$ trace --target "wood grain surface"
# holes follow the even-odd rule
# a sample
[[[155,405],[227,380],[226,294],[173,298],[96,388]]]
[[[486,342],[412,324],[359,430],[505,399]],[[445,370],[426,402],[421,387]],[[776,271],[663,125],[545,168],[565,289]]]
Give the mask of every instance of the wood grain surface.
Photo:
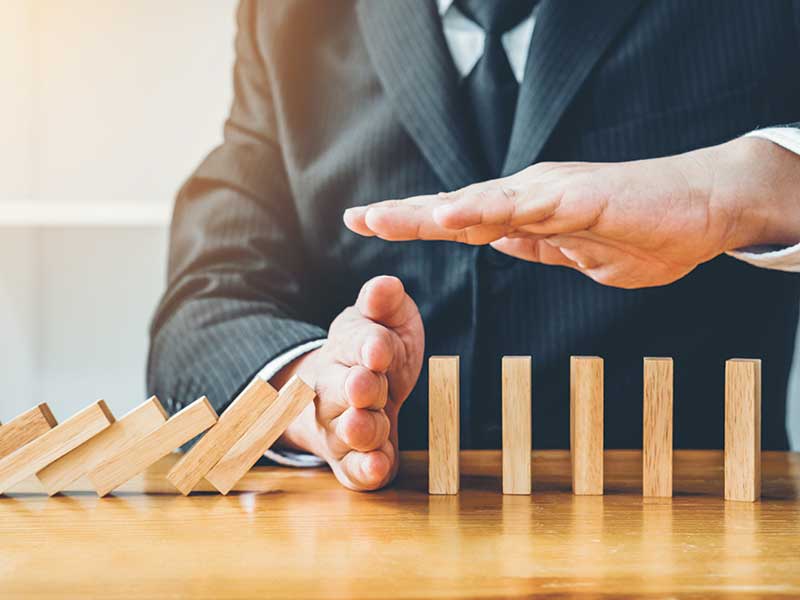
[[[219,420],[183,457],[168,474],[168,480],[183,494],[189,494],[194,488],[224,456],[275,400],[278,395],[277,391],[268,383],[256,377],[224,411]]]
[[[532,437],[531,404],[531,356],[505,356],[502,360],[502,427],[503,469],[503,494],[531,494],[531,459]]]
[[[156,397],[152,396],[104,430],[37,473],[38,478],[49,495],[54,495],[79,478],[85,475],[102,462],[126,450],[136,442],[163,424],[167,419],[167,414]]]
[[[673,362],[671,358],[644,358],[643,366],[643,496],[670,497],[672,493],[673,427]]]
[[[157,428],[127,447],[120,453],[102,462],[90,471],[88,475],[98,495],[103,497],[175,449],[191,440],[214,425],[218,416],[206,397],[201,397],[178,412]]]
[[[757,359],[731,359],[726,362],[725,397],[725,432],[724,437],[725,459],[725,497],[730,500],[747,501],[753,502],[760,496],[761,478],[760,468],[761,462],[761,361]]]
[[[604,467],[603,463],[604,433],[604,363],[602,358],[585,356],[572,356],[570,362],[570,445],[571,451],[573,492],[578,495],[602,495],[604,487]]]
[[[460,442],[460,393],[459,356],[432,356],[429,360],[429,446],[432,457],[429,474],[429,494],[450,495],[459,493],[460,479],[459,454]]]
[[[296,375],[283,385],[276,399],[261,413],[250,428],[234,443],[210,471],[206,474],[206,480],[223,494],[227,494],[283,433],[289,425],[315,398],[315,391]]]
[[[427,460],[425,452],[402,453],[399,480],[387,490],[364,494],[344,490],[327,469],[254,468],[236,486],[245,493],[180,495],[164,477],[178,457],[170,455],[117,490],[115,496],[98,499],[85,478],[63,495],[47,498],[34,478],[20,484],[8,497],[0,497],[0,595],[3,599],[80,598],[432,598],[519,598],[537,595],[553,598],[676,598],[800,598],[800,454],[763,453],[763,496],[758,503],[724,502],[722,452],[675,451],[673,498],[642,498],[640,451],[607,451],[605,496],[572,496],[568,451],[534,451],[532,496],[504,496],[501,492],[502,459],[499,451],[461,452],[461,493],[456,496],[430,496],[427,492]],[[212,490],[205,481],[198,489]]]
[[[57,425],[56,420],[46,403],[42,403],[26,411],[0,427],[0,459],[1,459],[48,431]]]
[[[103,400],[98,400],[66,420],[0,460],[0,493],[3,493],[30,475],[34,474],[93,437],[113,423],[114,418]]]

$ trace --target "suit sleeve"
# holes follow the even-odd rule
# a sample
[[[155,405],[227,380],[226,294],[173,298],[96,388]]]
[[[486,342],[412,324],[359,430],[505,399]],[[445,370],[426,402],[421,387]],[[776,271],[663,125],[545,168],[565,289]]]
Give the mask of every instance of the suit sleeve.
[[[309,318],[302,236],[278,141],[269,78],[256,32],[259,2],[244,0],[239,7],[234,74],[234,100],[224,130],[224,142],[212,151],[183,186],[177,197],[171,225],[167,289],[152,320],[147,379],[150,392],[159,396],[173,412],[204,394],[221,411],[267,362],[291,348],[326,335],[325,330]]]

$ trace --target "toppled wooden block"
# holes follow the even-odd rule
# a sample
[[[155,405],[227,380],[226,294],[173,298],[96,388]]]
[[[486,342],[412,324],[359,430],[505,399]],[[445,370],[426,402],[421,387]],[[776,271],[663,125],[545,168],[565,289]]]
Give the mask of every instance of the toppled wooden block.
[[[162,425],[115,456],[102,462],[89,473],[89,477],[98,495],[103,497],[172,451],[214,425],[217,420],[217,415],[213,408],[205,397],[201,397],[174,415]]]
[[[26,411],[0,427],[0,460],[16,450],[37,438],[57,425],[56,420],[45,402]]]
[[[247,431],[225,454],[206,476],[206,480],[223,494],[227,494],[233,487],[264,454],[286,429],[289,425],[315,397],[315,391],[301,380],[298,376],[294,376],[282,387],[275,401],[259,417]]]
[[[103,461],[119,454],[166,422],[167,414],[157,398],[153,396],[103,431],[54,462],[37,473],[38,478],[49,495],[54,495],[88,473]]]
[[[167,478],[182,494],[188,495],[192,490],[253,425],[258,418],[277,398],[278,392],[268,383],[256,377],[221,415],[218,422],[198,441],[168,473]]]
[[[88,440],[111,425],[114,419],[104,402],[100,400],[79,412],[61,424],[56,426],[32,441],[0,460],[0,494],[4,492],[27,477],[34,474]]]

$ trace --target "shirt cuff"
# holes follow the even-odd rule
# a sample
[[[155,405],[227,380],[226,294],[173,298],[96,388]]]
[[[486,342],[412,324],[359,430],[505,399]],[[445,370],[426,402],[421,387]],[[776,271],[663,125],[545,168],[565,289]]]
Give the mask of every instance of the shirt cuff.
[[[800,129],[793,127],[770,127],[752,131],[744,135],[744,137],[755,137],[768,140],[794,153],[800,154]]]
[[[282,369],[296,359],[305,354],[322,346],[326,340],[324,339],[317,339],[299,345],[283,353],[267,363],[259,372],[257,376],[267,382],[273,377]]]
[[[776,246],[757,246],[734,251],[727,252],[727,254],[737,259],[758,267],[791,272],[800,272],[800,244],[788,247]]]
[[[318,339],[299,345],[271,360],[262,368],[257,377],[267,382],[286,366],[296,359],[305,354],[324,345],[325,339]],[[297,467],[319,467],[325,465],[325,461],[312,454],[297,452],[285,449],[276,448],[267,450],[263,455],[274,463],[284,466]]]
[[[800,243],[789,247],[768,245],[751,247],[726,253],[737,259],[758,267],[793,272],[800,272]],[[790,151],[800,155],[800,129],[793,127],[770,127],[748,132],[744,137],[755,137],[768,140]]]

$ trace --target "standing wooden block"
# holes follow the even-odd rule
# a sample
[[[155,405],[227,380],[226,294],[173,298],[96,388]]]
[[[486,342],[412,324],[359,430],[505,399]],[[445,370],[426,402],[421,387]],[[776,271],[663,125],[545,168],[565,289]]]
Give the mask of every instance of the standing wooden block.
[[[103,461],[117,455],[165,423],[168,416],[157,398],[153,396],[103,431],[37,473],[38,478],[49,495],[54,495],[88,473]]]
[[[513,357],[507,356],[502,358],[502,427],[503,449],[502,453],[503,469],[503,494],[531,494],[531,456],[532,444],[531,421],[531,357]]]
[[[573,493],[577,495],[603,495],[603,359],[598,357],[584,357],[572,356],[570,366],[570,437]]]
[[[277,391],[265,381],[256,377],[223,413],[217,423],[168,473],[167,478],[180,492],[187,496],[193,489],[221,459],[230,448],[249,430],[261,414],[274,402],[278,395]]]
[[[458,494],[460,485],[460,413],[459,356],[434,356],[429,358],[429,494]]]
[[[112,424],[114,419],[104,402],[101,400],[96,402],[7,456],[0,461],[0,494],[4,492],[27,477],[32,475],[66,454]]]
[[[724,494],[726,500],[736,500],[753,502],[759,498],[761,493],[761,361],[756,359],[733,359],[726,361],[725,405],[724,470]]]
[[[643,431],[643,496],[672,497],[673,461],[673,362],[671,358],[644,358]]]
[[[233,487],[264,454],[280,436],[290,424],[315,397],[314,389],[305,384],[298,376],[293,376],[281,389],[276,399],[267,410],[265,410],[247,431],[225,454],[206,476],[207,481],[223,494],[227,494]]]
[[[58,424],[46,403],[42,403],[17,416],[0,428],[0,460],[16,450],[47,432]]]
[[[127,447],[127,449],[114,456],[103,461],[89,473],[89,477],[98,495],[103,497],[172,451],[214,425],[217,420],[217,415],[213,408],[205,397],[201,397],[177,413],[156,429]]]

